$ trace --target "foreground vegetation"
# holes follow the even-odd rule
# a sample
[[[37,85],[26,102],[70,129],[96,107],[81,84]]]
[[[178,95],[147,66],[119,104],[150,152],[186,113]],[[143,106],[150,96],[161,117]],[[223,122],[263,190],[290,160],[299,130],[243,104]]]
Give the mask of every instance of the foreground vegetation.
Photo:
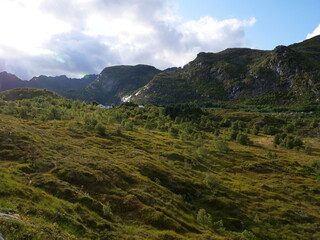
[[[164,239],[169,240],[182,239],[248,239],[289,239],[320,239],[320,190],[320,117],[318,112],[306,113],[262,113],[225,109],[199,108],[192,105],[172,105],[165,107],[146,106],[142,109],[133,104],[126,104],[110,110],[102,109],[93,104],[68,100],[48,91],[28,89],[17,89],[1,93],[0,108],[0,213],[8,214],[12,217],[0,217],[0,232],[7,240],[38,239]]]

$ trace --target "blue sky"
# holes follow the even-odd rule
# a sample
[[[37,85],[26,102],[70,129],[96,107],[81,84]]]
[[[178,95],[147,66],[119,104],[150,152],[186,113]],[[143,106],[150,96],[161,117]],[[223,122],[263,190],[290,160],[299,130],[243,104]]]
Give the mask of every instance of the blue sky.
[[[127,65],[144,64],[152,65],[160,69],[176,66],[182,66],[193,60],[199,52],[218,52],[227,48],[238,47],[247,47],[270,50],[279,45],[287,45],[304,40],[308,37],[320,34],[320,0],[191,0],[54,0],[0,0],[0,13],[0,72],[5,71],[12,73],[23,79],[27,80],[39,75],[66,75],[70,77],[80,77],[86,74],[95,73],[100,73],[105,67],[123,64]]]
[[[229,18],[246,19],[253,17],[256,19],[256,23],[250,28],[246,30],[249,45],[261,49],[272,49],[278,45],[287,45],[304,40],[308,34],[312,32],[320,23],[320,0],[199,0],[195,1],[191,0],[178,0],[180,14],[187,19],[197,19],[206,15],[211,16],[220,20]]]

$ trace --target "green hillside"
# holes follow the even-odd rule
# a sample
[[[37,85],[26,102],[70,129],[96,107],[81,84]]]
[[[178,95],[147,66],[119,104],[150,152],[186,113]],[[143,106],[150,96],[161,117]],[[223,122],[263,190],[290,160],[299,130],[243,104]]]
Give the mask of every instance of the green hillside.
[[[220,101],[242,102],[251,102],[259,104],[283,105],[303,102],[307,104],[319,102],[320,86],[320,37],[318,36],[300,43],[287,46],[279,46],[271,51],[265,51],[241,48],[230,49],[217,53],[199,53],[196,59],[188,64],[182,69],[166,73],[162,73],[156,76],[145,86],[132,94],[132,101],[139,103],[145,103],[160,104],[193,102],[204,103]]]
[[[169,105],[165,107],[148,106],[140,108],[132,104],[126,104],[110,110],[101,109],[96,106],[66,99],[47,91],[35,90],[16,89],[2,94],[0,102],[0,232],[6,240],[81,239],[153,239],[162,240],[213,239],[236,240],[267,239],[271,240],[288,239],[320,239],[320,194],[319,190],[320,184],[320,119],[319,112],[290,114],[290,112],[272,113],[245,112],[240,110],[202,109],[194,105]]]

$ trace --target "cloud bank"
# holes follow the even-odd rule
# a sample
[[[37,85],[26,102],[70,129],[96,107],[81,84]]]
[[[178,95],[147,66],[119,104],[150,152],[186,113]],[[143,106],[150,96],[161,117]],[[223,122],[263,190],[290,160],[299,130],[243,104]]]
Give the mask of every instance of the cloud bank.
[[[314,30],[312,33],[307,34],[306,40],[307,39],[309,39],[318,35],[320,35],[320,23]]]
[[[173,2],[158,0],[32,0],[25,1],[18,0],[0,0],[0,8],[4,14],[0,14],[0,29],[3,37],[0,38],[0,71],[7,71],[15,74],[24,79],[29,79],[33,76],[42,74],[51,75],[58,75],[65,74],[69,76],[78,77],[87,73],[98,73],[106,66],[122,64],[137,64],[141,63],[153,65],[161,69],[174,66],[181,66],[194,59],[197,53],[202,51],[211,52],[217,52],[229,47],[242,47],[247,46],[245,29],[255,24],[255,18],[245,20],[237,19],[230,19],[218,20],[210,16],[205,16],[197,20],[185,20],[178,13],[178,6]]]

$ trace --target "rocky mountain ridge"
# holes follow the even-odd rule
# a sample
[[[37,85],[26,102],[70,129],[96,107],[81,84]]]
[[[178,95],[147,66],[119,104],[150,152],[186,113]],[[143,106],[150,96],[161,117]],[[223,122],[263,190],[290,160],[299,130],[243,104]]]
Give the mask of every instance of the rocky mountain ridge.
[[[301,43],[288,46],[277,46],[273,51],[265,51],[249,49],[227,49],[219,53],[199,53],[196,59],[188,64],[183,69],[179,69],[172,72],[159,74],[145,86],[132,95],[132,101],[139,103],[147,103],[160,104],[188,102],[193,101],[204,102],[220,100],[238,101],[250,99],[259,99],[268,97],[272,98],[276,95],[283,96],[277,100],[284,100],[288,97],[305,97],[317,101],[320,88],[320,65],[318,64],[320,60],[320,53],[319,49],[320,41],[320,36],[307,40]]]

